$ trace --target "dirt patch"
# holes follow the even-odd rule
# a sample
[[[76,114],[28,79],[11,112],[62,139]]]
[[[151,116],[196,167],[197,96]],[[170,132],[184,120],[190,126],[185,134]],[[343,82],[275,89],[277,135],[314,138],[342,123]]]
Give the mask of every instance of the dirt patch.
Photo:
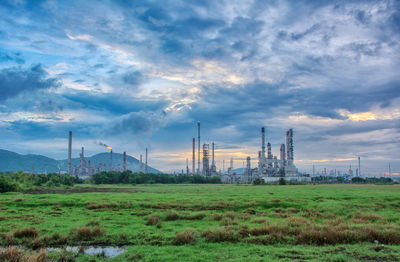
[[[28,194],[66,194],[79,193],[83,193],[114,192],[112,193],[119,192],[123,193],[130,192],[143,192],[143,190],[140,190],[132,188],[73,188],[71,189],[40,189],[24,191],[23,193]]]

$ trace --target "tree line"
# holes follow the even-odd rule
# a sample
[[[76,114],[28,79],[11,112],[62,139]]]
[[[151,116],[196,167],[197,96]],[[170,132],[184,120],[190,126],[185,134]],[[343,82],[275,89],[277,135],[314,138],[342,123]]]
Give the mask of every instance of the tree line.
[[[156,174],[152,173],[142,174],[144,173],[135,173],[129,170],[128,171],[120,172],[111,171],[109,172],[102,172],[95,174],[91,177],[90,182],[97,184],[216,184],[221,183],[220,177],[205,177],[198,175],[189,176],[185,175]]]
[[[42,186],[47,187],[70,186],[79,183],[83,183],[84,181],[76,176],[72,176],[67,174],[59,174],[55,173],[43,174],[37,174],[25,173],[21,171],[16,172],[12,172],[0,173],[0,193],[7,192],[12,192],[30,189],[34,187],[38,187]]]
[[[220,177],[205,177],[198,175],[190,176],[182,175],[158,174],[148,173],[150,174],[135,173],[129,170],[122,172],[111,171],[109,172],[102,172],[95,174],[90,178],[84,179],[66,174],[48,173],[50,174],[37,174],[25,173],[21,171],[0,173],[0,193],[23,191],[33,189],[36,187],[49,187],[72,186],[75,184],[89,183],[96,184],[216,184],[221,183]]]

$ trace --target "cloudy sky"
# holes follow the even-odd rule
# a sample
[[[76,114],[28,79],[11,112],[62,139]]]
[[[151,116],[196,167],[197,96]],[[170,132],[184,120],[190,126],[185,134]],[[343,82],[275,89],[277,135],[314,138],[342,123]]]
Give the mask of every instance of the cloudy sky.
[[[254,166],[260,145],[260,127],[264,125],[274,154],[278,154],[280,144],[285,142],[285,130],[294,128],[295,158],[299,170],[311,172],[313,163],[318,171],[324,167],[346,170],[351,163],[355,167],[357,156],[361,156],[364,173],[384,173],[390,162],[395,173],[400,171],[400,6],[398,1],[190,1],[89,1],[53,1],[3,0],[0,4],[0,148],[24,154],[33,153],[61,159],[67,158],[67,133],[73,131],[73,155],[78,156],[79,148],[84,145],[88,155],[107,151],[94,141],[101,141],[112,146],[116,152],[126,151],[136,158],[149,146],[150,165],[163,171],[175,171],[185,167],[186,158],[191,159],[191,140],[196,134],[196,122],[201,120],[203,141],[216,143],[216,155],[218,168],[232,156],[235,160],[234,167],[241,167],[246,155],[252,156]]]

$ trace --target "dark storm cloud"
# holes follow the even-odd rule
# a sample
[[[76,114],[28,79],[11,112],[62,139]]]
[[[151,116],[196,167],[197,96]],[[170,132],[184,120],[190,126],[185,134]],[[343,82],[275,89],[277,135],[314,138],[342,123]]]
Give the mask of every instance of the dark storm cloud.
[[[122,81],[126,84],[132,87],[136,87],[140,85],[143,81],[143,75],[140,73],[142,72],[134,71],[132,72],[128,72],[122,75]]]
[[[29,69],[15,68],[17,67],[2,69],[0,72],[0,101],[16,96],[21,93],[26,92],[34,92],[41,89],[47,89],[53,87],[57,87],[60,83],[54,78],[48,78],[48,75],[41,65],[37,64],[38,65],[32,65]]]
[[[22,56],[21,53],[17,52],[12,52],[8,53],[0,49],[0,63],[3,62],[13,61],[14,62],[18,64],[24,64],[25,62],[25,61]],[[0,35],[1,37],[1,33]]]
[[[101,126],[94,124],[86,123],[84,126],[82,123],[76,122],[70,123],[57,121],[61,119],[56,116],[47,116],[47,122],[45,117],[43,117],[41,122],[33,121],[29,119],[7,122],[5,129],[12,132],[13,136],[9,137],[4,137],[0,133],[0,138],[5,139],[15,139],[16,133],[19,138],[23,140],[56,138],[62,138],[66,137],[65,130],[71,130],[77,133],[82,137],[87,137],[91,138],[101,127]]]
[[[98,111],[102,111],[117,115],[123,115],[135,111],[146,110],[155,111],[159,110],[167,105],[167,101],[158,100],[154,101],[150,100],[141,100],[130,97],[126,97],[118,94],[110,94],[96,93],[85,91],[74,92],[74,93],[62,95],[67,99],[75,106],[79,108],[83,108]]]
[[[164,126],[164,123],[166,115],[165,111],[157,112],[147,112],[141,111],[139,112],[133,112],[128,114],[124,116],[120,119],[114,122],[113,126],[108,126],[104,129],[106,133],[115,134],[125,134],[130,135],[145,134],[149,134],[156,130],[157,130]]]

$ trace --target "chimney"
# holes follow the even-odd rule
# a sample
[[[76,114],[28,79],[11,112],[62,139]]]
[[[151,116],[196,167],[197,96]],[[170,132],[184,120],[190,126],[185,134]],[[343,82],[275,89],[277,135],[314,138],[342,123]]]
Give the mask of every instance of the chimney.
[[[188,162],[188,158],[186,158],[186,174],[188,177],[189,173],[189,169]]]
[[[71,175],[72,171],[71,173],[71,159],[72,143],[72,131],[69,131],[69,136],[68,151],[68,168],[67,173]]]
[[[195,170],[195,138],[193,138],[192,143],[192,148],[193,152],[192,153],[192,174],[194,175],[196,171]]]
[[[200,174],[200,121],[197,122],[198,128],[198,167],[197,174]]]
[[[145,159],[145,172],[147,175],[148,171],[148,165],[147,167],[148,161],[148,150],[146,146]]]
[[[124,152],[123,155],[123,171],[126,171],[126,152]]]
[[[214,150],[214,142],[212,142],[212,164],[213,168],[215,165]]]
[[[110,162],[109,171],[112,171],[112,148],[110,151]]]
[[[140,173],[143,173],[143,167],[142,154],[140,156]]]
[[[263,126],[261,129],[262,150],[261,151],[261,161],[262,165],[260,166],[263,166],[265,161],[265,129]]]

